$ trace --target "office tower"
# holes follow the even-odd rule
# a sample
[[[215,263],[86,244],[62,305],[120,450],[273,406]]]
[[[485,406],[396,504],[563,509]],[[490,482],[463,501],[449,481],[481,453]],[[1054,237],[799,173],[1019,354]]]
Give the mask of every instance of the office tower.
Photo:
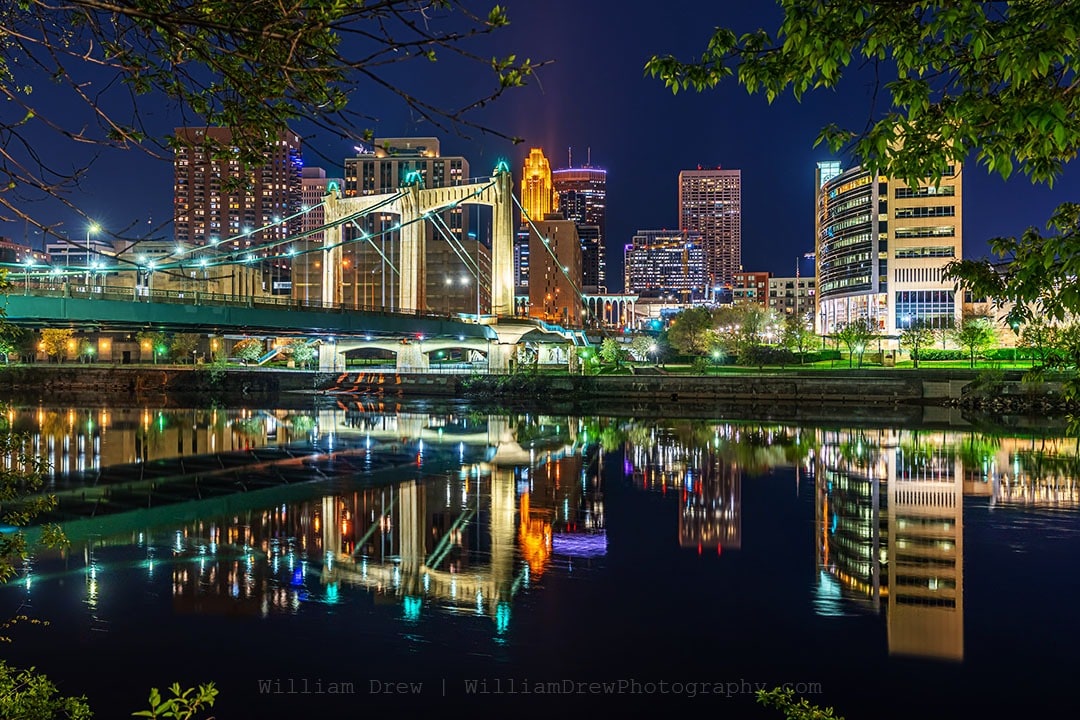
[[[175,130],[178,143],[174,151],[174,233],[176,242],[182,245],[204,245],[232,238],[229,248],[236,249],[271,246],[298,232],[301,226],[300,217],[285,220],[297,214],[301,205],[302,181],[301,138],[286,130],[267,148],[265,166],[244,170],[236,158],[223,159],[223,152],[231,148],[232,134],[229,128],[183,127]],[[273,247],[269,254],[281,253],[281,248]]]
[[[522,224],[531,219],[535,224],[543,220],[558,207],[555,203],[552,182],[552,175],[550,165],[541,148],[532,148],[524,162],[521,188]]]
[[[543,221],[533,221],[534,229],[530,229],[529,316],[570,327],[581,327],[582,301],[577,284],[581,271],[581,249],[575,222],[563,219],[558,213],[551,213]]]
[[[582,167],[573,167],[571,161],[571,167],[554,170],[551,174],[557,209],[568,219],[578,223],[579,235],[582,243],[583,265],[582,287],[584,292],[606,292],[606,170],[592,167],[588,162]]]
[[[696,170],[684,170],[679,173],[679,230],[701,233],[706,258],[706,269],[710,285],[714,288],[730,285],[741,266],[741,170],[704,170],[700,168]]]
[[[816,325],[819,333],[831,333],[840,325],[862,317],[874,319],[883,335],[894,335],[917,320],[935,327],[947,327],[960,321],[963,304],[952,283],[943,277],[944,266],[962,255],[962,170],[959,164],[952,166],[937,186],[924,184],[914,189],[901,181],[873,175],[859,166],[835,175],[835,163],[820,163],[817,168],[815,225],[817,290]]]
[[[392,194],[410,182],[419,181],[424,188],[452,187],[467,183],[470,176],[469,162],[463,156],[442,156],[439,139],[431,137],[375,139],[372,150],[345,160],[344,197]],[[399,233],[393,228],[398,220],[397,215],[375,211],[358,221],[359,227],[346,227],[342,261],[343,271],[343,304],[353,308],[375,307],[393,309],[398,296],[397,275],[391,268],[397,264]],[[440,212],[438,220],[426,223],[426,245],[431,256],[426,261],[426,293],[432,313],[445,310],[447,293],[452,294],[451,305],[458,308],[475,307],[475,301],[467,302],[475,293],[475,266],[455,254],[442,251],[451,242],[473,246],[477,240],[470,232],[469,211],[463,206]],[[460,284],[447,286],[444,279],[449,276],[457,277],[465,273],[473,280],[472,291]],[[361,229],[373,237],[369,242],[358,240]],[[475,258],[475,247],[466,254]],[[484,284],[490,284],[490,277],[481,279]]]
[[[654,296],[675,295],[682,302],[705,298],[707,292],[706,259],[700,234],[696,233],[661,230],[638,230],[624,250],[625,292],[647,297]]]
[[[323,204],[326,194],[333,188],[339,192],[345,182],[340,178],[327,178],[325,169],[316,167],[304,167],[302,175],[302,227],[302,232],[311,234],[291,244],[290,249],[295,253],[292,259],[292,294],[293,298],[304,303],[319,303],[322,299],[322,272],[321,268],[323,241],[323,231],[317,231],[325,222]]]

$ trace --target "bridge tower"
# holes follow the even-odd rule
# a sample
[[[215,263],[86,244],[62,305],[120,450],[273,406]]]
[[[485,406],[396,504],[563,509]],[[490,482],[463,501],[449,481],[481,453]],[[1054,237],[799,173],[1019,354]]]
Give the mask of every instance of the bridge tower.
[[[483,204],[493,207],[491,302],[492,314],[498,317],[512,317],[514,300],[512,196],[513,180],[508,165],[500,162],[489,181],[456,186],[424,189],[418,181],[402,187],[399,193],[348,198],[342,198],[338,187],[329,188],[325,209],[325,222],[330,226],[324,232],[323,269],[323,304],[340,305],[342,301],[342,227],[353,218],[377,206],[381,212],[394,213],[400,217],[399,296],[397,307],[403,312],[421,313],[426,309],[425,278],[426,232],[423,224],[428,215],[460,204]]]

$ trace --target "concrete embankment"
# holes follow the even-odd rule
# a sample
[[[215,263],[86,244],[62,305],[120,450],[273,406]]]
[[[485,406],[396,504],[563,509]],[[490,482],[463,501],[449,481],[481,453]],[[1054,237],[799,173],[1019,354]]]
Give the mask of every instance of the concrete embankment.
[[[852,412],[873,412],[871,408],[902,405],[978,407],[980,399],[1030,408],[1060,402],[1061,382],[1023,383],[1021,372],[937,371],[932,370],[772,372],[707,376],[668,374],[652,369],[650,374],[599,376],[541,375],[474,375],[380,371],[325,373],[291,370],[184,368],[180,367],[124,366],[32,365],[7,367],[0,371],[0,394],[9,398],[80,403],[122,403],[137,398],[175,405],[204,403],[208,400],[279,403],[290,397],[300,399],[305,394],[373,394],[388,398],[425,397],[449,397],[499,401],[505,403],[623,402],[671,408],[670,403],[815,406],[850,406]]]

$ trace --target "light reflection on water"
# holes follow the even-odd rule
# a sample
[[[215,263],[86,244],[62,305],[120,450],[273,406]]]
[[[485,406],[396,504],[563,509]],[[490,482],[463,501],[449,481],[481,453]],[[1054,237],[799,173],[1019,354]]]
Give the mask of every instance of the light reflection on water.
[[[170,498],[151,492],[156,514],[124,512],[65,520],[74,545],[63,559],[41,552],[0,602],[48,607],[42,599],[78,593],[83,615],[67,624],[117,634],[132,621],[114,608],[149,607],[167,597],[171,617],[294,618],[324,624],[349,616],[369,633],[395,638],[404,653],[457,651],[481,659],[528,651],[513,642],[515,627],[542,622],[532,611],[546,593],[567,593],[571,579],[633,603],[642,597],[610,584],[612,554],[630,559],[655,549],[628,543],[612,548],[608,523],[621,521],[605,500],[612,491],[657,497],[656,515],[633,522],[673,523],[666,558],[689,575],[676,582],[688,607],[696,604],[695,586],[724,581],[725,557],[753,557],[763,542],[747,503],[767,477],[783,478],[797,513],[784,531],[814,570],[805,588],[788,588],[792,599],[825,624],[880,617],[887,655],[952,662],[965,661],[965,508],[978,508],[978,526],[1019,552],[1039,552],[1037,542],[1078,542],[1080,497],[1075,439],[886,428],[818,428],[759,423],[499,415],[356,404],[304,413],[267,410],[14,410],[13,424],[56,464],[68,448],[95,448],[85,459],[61,466],[129,479],[127,465],[175,463]],[[323,463],[302,482],[263,487],[240,503],[235,496],[200,500],[180,490],[199,457],[276,446],[318,450]],[[447,640],[435,627],[464,619],[470,627]],[[347,472],[327,476],[348,452]],[[68,489],[74,481],[57,470],[56,484]],[[739,593],[755,593],[742,574]],[[686,569],[685,559],[696,555],[702,564]],[[383,462],[391,455],[399,460],[395,470]],[[640,583],[656,583],[643,569]]]

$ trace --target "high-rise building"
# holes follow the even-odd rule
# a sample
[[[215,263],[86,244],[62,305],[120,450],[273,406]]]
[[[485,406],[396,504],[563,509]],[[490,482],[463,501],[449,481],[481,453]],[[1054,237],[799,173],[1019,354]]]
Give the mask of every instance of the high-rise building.
[[[555,205],[566,218],[578,223],[579,235],[582,243],[583,271],[582,283],[584,292],[606,292],[606,170],[592,167],[588,162],[584,167],[569,167],[552,171],[551,175],[555,197]]]
[[[174,234],[176,243],[199,246],[230,239],[232,248],[255,248],[279,242],[300,231],[301,218],[285,219],[296,215],[301,205],[302,182],[301,138],[286,130],[267,148],[265,165],[245,172],[236,158],[224,159],[221,152],[231,146],[232,132],[229,128],[203,127],[185,127],[174,130],[178,142],[174,152]],[[276,246],[271,254],[283,252]]]
[[[535,223],[543,220],[558,207],[553,194],[552,175],[550,165],[541,148],[532,148],[524,162],[521,189],[521,202],[523,210],[522,223],[526,223],[530,219]]]
[[[342,189],[344,181],[340,178],[327,178],[325,169],[317,167],[304,167],[302,175],[302,211],[306,211],[302,217],[302,229],[304,233],[313,232],[293,244],[291,249],[295,251],[292,261],[292,294],[295,299],[307,303],[322,301],[322,286],[321,251],[324,237],[322,231],[315,231],[326,222],[323,207],[324,198],[331,188]]]
[[[707,293],[706,258],[700,234],[696,233],[661,230],[638,230],[624,250],[625,291],[646,297],[673,294],[684,302],[706,298]]]
[[[426,188],[450,187],[465,184],[469,178],[469,163],[463,156],[442,156],[439,139],[431,137],[383,138],[374,140],[372,151],[345,160],[344,197],[353,197],[394,193],[406,184],[418,180]],[[396,261],[399,233],[392,229],[398,218],[390,213],[373,212],[358,222],[360,228],[346,226],[342,261],[343,269],[342,303],[351,307],[394,307],[398,291],[398,277],[390,268]],[[432,312],[445,311],[447,293],[451,294],[451,307],[475,307],[475,301],[468,302],[475,293],[475,267],[455,254],[441,252],[450,237],[455,244],[471,244],[477,241],[471,237],[468,209],[457,206],[440,214],[440,223],[426,223],[426,241],[430,255],[426,261],[426,295]],[[445,277],[457,277],[466,272],[472,280],[471,289],[461,284],[446,285]],[[361,229],[373,237],[370,243],[358,240]],[[476,255],[474,247],[468,254],[472,257]],[[490,278],[481,278],[483,283],[490,283]]]
[[[938,185],[924,184],[912,189],[905,182],[871,174],[859,166],[835,175],[832,164],[821,163],[817,169],[815,222],[817,283],[816,325],[819,333],[832,333],[838,325],[860,318],[871,318],[884,335],[894,335],[917,320],[935,327],[947,327],[960,321],[963,303],[952,283],[944,278],[944,266],[962,255],[962,174],[960,165],[951,166]]]
[[[710,284],[713,288],[731,284],[735,275],[741,267],[741,170],[699,169],[681,171],[679,175],[679,230],[700,233],[706,257],[706,269]]]
[[[529,316],[571,327],[580,327],[582,318],[582,299],[576,279],[581,277],[581,248],[576,223],[563,219],[560,214],[550,213],[544,220],[532,222],[535,229],[530,228]]]

